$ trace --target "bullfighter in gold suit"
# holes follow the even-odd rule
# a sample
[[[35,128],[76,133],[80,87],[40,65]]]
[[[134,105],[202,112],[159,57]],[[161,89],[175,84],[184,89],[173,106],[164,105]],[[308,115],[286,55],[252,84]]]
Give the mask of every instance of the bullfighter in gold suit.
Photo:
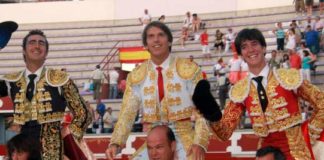
[[[168,27],[159,22],[151,22],[145,29],[143,33],[143,43],[148,49],[151,55],[151,59],[145,62],[136,68],[128,75],[126,88],[118,121],[114,129],[110,145],[106,152],[108,157],[111,158],[116,154],[117,149],[126,142],[138,110],[141,110],[143,117],[143,123],[150,128],[155,125],[168,125],[175,133],[177,141],[177,159],[204,159],[204,154],[207,148],[209,137],[209,132],[207,124],[204,118],[197,113],[191,99],[196,83],[203,78],[200,69],[197,64],[186,59],[178,58],[170,54],[172,41],[172,35]],[[151,151],[144,146],[134,155],[134,159],[148,159],[147,150]],[[195,119],[194,130],[192,127],[192,122],[190,118],[195,115]],[[157,70],[158,67],[162,67],[162,71]]]

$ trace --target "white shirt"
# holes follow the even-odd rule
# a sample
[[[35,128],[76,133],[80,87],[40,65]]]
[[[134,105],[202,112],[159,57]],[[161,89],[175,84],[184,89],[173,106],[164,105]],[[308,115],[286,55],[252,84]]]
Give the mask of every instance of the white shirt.
[[[116,70],[113,70],[109,71],[109,83],[112,84],[117,84],[119,76],[119,74]]]
[[[31,74],[36,74],[37,76],[34,80],[34,95],[36,91],[35,87],[36,89],[36,84],[40,79],[41,74],[43,70],[44,66],[40,67],[37,71],[36,69],[36,72],[33,73],[26,68],[25,72],[25,76],[24,74],[26,80],[26,84],[30,84],[29,83],[30,80],[28,76]]]
[[[231,58],[229,61],[228,65],[230,66],[230,71],[240,71],[241,69],[241,67],[242,59],[240,58],[237,59]]]
[[[101,79],[99,80],[103,79],[104,76],[102,71],[99,69],[95,69],[92,73],[92,79],[97,79],[95,80]]]
[[[254,78],[259,76],[263,76],[262,83],[263,87],[265,88],[267,87],[268,77],[270,70],[269,66],[267,64],[261,71],[258,75],[254,75],[253,73],[249,72],[249,77],[252,82],[253,83],[256,88],[257,86],[257,82],[251,78]]]

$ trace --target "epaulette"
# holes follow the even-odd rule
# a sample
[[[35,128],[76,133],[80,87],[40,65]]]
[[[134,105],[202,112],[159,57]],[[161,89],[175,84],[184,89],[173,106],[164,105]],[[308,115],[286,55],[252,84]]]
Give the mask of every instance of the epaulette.
[[[247,97],[249,93],[250,87],[250,81],[247,77],[239,81],[233,86],[231,88],[229,92],[229,96],[230,100],[231,100],[236,103],[242,103]]]
[[[3,75],[0,79],[3,80],[10,82],[15,82],[19,80],[23,75],[24,71],[20,71],[20,72],[11,73],[9,74]]]
[[[192,79],[198,70],[199,66],[194,62],[191,62],[189,59],[177,58],[176,63],[176,69],[179,76],[183,79],[188,80]]]
[[[133,84],[138,84],[144,80],[147,74],[148,61],[145,61],[145,62],[133,69],[134,70],[130,73],[129,77],[130,75],[130,83]]]
[[[274,69],[274,71],[273,72],[276,78],[282,87],[288,90],[292,90],[296,89],[302,84],[303,80],[302,76],[302,72],[298,70],[294,69],[286,69],[280,68],[282,69]]]
[[[63,86],[64,84],[68,82],[69,78],[69,76],[66,71],[62,71],[58,69],[50,69],[50,68],[46,70],[45,78],[46,76],[46,81],[50,86],[57,87]]]

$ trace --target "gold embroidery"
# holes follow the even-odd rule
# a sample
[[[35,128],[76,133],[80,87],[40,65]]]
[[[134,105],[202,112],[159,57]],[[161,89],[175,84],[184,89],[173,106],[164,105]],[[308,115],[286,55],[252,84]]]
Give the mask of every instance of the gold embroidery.
[[[180,97],[177,97],[173,98],[168,98],[168,102],[169,106],[177,106],[181,105],[181,98]]]
[[[296,89],[301,85],[303,81],[301,71],[294,69],[276,69],[278,70],[274,70],[274,74],[277,80],[278,80],[282,87],[288,90],[291,90]]]
[[[46,76],[46,80],[48,84],[54,87],[56,87],[64,85],[69,79],[69,78],[68,74],[64,71],[63,71],[56,69],[47,69]]]
[[[295,158],[293,159],[302,160],[308,160],[312,159],[311,156],[310,152],[304,139],[300,126],[295,126],[297,127],[290,128],[285,131],[288,141],[288,143],[291,155]]]
[[[241,80],[238,82],[230,89],[229,96],[232,101],[236,103],[240,103],[244,101],[247,96],[248,96],[250,88],[250,80],[247,78],[243,78],[245,79]]]
[[[170,84],[171,83],[167,84],[167,88],[168,92],[180,92],[181,90],[181,84],[180,83]]]
[[[169,113],[168,117],[170,121],[174,121],[183,119],[188,118],[192,115],[193,109],[194,111],[193,107],[187,107],[187,108],[174,112],[169,112]]]
[[[155,99],[145,99],[144,102],[144,107],[149,108],[155,108],[156,104],[157,104]]]
[[[129,75],[131,84],[138,84],[144,80],[148,71],[147,72],[148,68],[147,70],[148,66],[148,61],[145,62],[135,68]]]
[[[24,72],[22,71],[19,72],[7,74],[3,76],[3,80],[5,80],[11,82],[15,82],[19,80],[19,78],[20,80]]]
[[[174,76],[173,72],[171,68],[169,68],[166,72],[166,77],[171,80],[171,78],[172,80]]]
[[[271,105],[273,109],[275,109],[286,106],[288,104],[284,97],[281,97],[277,98],[272,98],[270,101],[270,105]]]
[[[144,93],[145,97],[147,95],[153,95],[155,92],[155,86],[150,86],[148,87],[144,87]]]
[[[143,115],[143,120],[144,122],[153,123],[160,120],[161,119],[160,115],[155,113],[151,114],[148,114],[144,112]]]
[[[262,111],[259,105],[252,105],[250,108],[250,116],[260,116],[262,112]]]
[[[149,73],[150,80],[152,81],[156,79],[155,76],[156,78],[155,73],[156,72],[151,71]]]
[[[182,79],[189,80],[193,78],[196,73],[196,72],[200,70],[197,64],[192,62],[191,62],[187,59],[178,58],[176,61],[176,69],[178,74]]]
[[[42,159],[47,160],[58,160],[63,159],[63,152],[62,154],[63,149],[62,146],[63,146],[60,134],[60,122],[55,122],[51,123],[46,123],[42,125],[41,135],[42,153]]]

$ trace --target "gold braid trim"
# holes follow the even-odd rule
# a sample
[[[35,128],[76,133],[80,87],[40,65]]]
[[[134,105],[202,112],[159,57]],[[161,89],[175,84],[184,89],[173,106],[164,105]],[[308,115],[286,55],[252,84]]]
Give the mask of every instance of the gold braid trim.
[[[132,84],[138,84],[142,82],[145,78],[147,74],[148,70],[148,61],[145,61],[145,62],[138,66],[128,75],[129,79]]]
[[[296,89],[302,84],[303,80],[301,71],[294,69],[286,69],[280,68],[282,69],[274,69],[274,71],[273,72],[276,78],[279,82],[282,87],[288,90],[292,90]]]
[[[231,101],[229,102],[228,102],[225,108],[224,113],[221,120],[220,121],[211,123],[211,127],[214,133],[220,140],[224,141],[228,140],[231,136],[233,132],[236,128],[240,120],[243,110],[242,111],[242,106],[240,106],[240,104],[235,103]]]
[[[209,142],[209,138],[210,134],[209,128],[205,119],[196,111],[195,110],[194,114],[196,118],[195,125],[195,129],[194,144],[197,144],[203,147],[206,152],[208,147]]]
[[[231,100],[236,103],[242,103],[247,97],[249,93],[250,89],[250,81],[247,77],[245,78],[244,79],[239,81],[232,87],[231,88],[229,92],[229,96],[230,100]]]
[[[176,69],[178,74],[182,79],[189,80],[193,78],[196,73],[197,75],[197,70],[200,70],[198,65],[196,63],[192,62],[188,59],[178,58],[176,58]],[[201,73],[200,74],[202,77]]]
[[[63,71],[56,69],[47,69],[45,77],[46,78],[46,82],[51,86],[56,87],[64,86],[63,85],[68,82],[69,78],[68,74],[64,71]]]
[[[133,92],[131,86],[132,84],[129,75],[126,82],[126,89],[124,93],[121,109],[118,117],[119,117],[115,127],[112,136],[110,144],[116,144],[120,145],[125,144],[128,137],[132,128],[133,123],[137,114],[140,105],[140,101],[136,95],[135,96]]]
[[[42,124],[41,133],[41,137],[42,155],[42,159],[47,160],[59,160],[63,159],[63,144],[61,139],[60,126],[60,122],[54,122],[50,123],[46,123]]]
[[[83,99],[78,92],[78,90],[76,86],[72,81],[73,80],[69,80],[63,87],[63,93],[67,103],[67,106],[72,113],[73,115],[73,119],[69,127],[70,127],[71,132],[76,139],[79,140],[83,137],[83,133],[91,122],[92,118],[90,112],[87,108]]]
[[[314,109],[312,115],[309,120],[309,132],[312,144],[313,143],[317,140],[315,139],[319,137],[324,128],[324,94],[318,88],[307,81],[303,81],[303,84],[298,88],[297,93],[301,98],[309,102],[310,104]]]
[[[21,72],[12,73],[4,75],[1,77],[0,76],[0,80],[4,80],[10,82],[15,82],[17,81],[23,76],[24,72],[25,71],[19,71]]]
[[[291,155],[297,160],[312,160],[311,155],[306,143],[305,142],[300,126],[295,126],[297,127],[290,128],[285,131],[288,141],[288,143]]]

